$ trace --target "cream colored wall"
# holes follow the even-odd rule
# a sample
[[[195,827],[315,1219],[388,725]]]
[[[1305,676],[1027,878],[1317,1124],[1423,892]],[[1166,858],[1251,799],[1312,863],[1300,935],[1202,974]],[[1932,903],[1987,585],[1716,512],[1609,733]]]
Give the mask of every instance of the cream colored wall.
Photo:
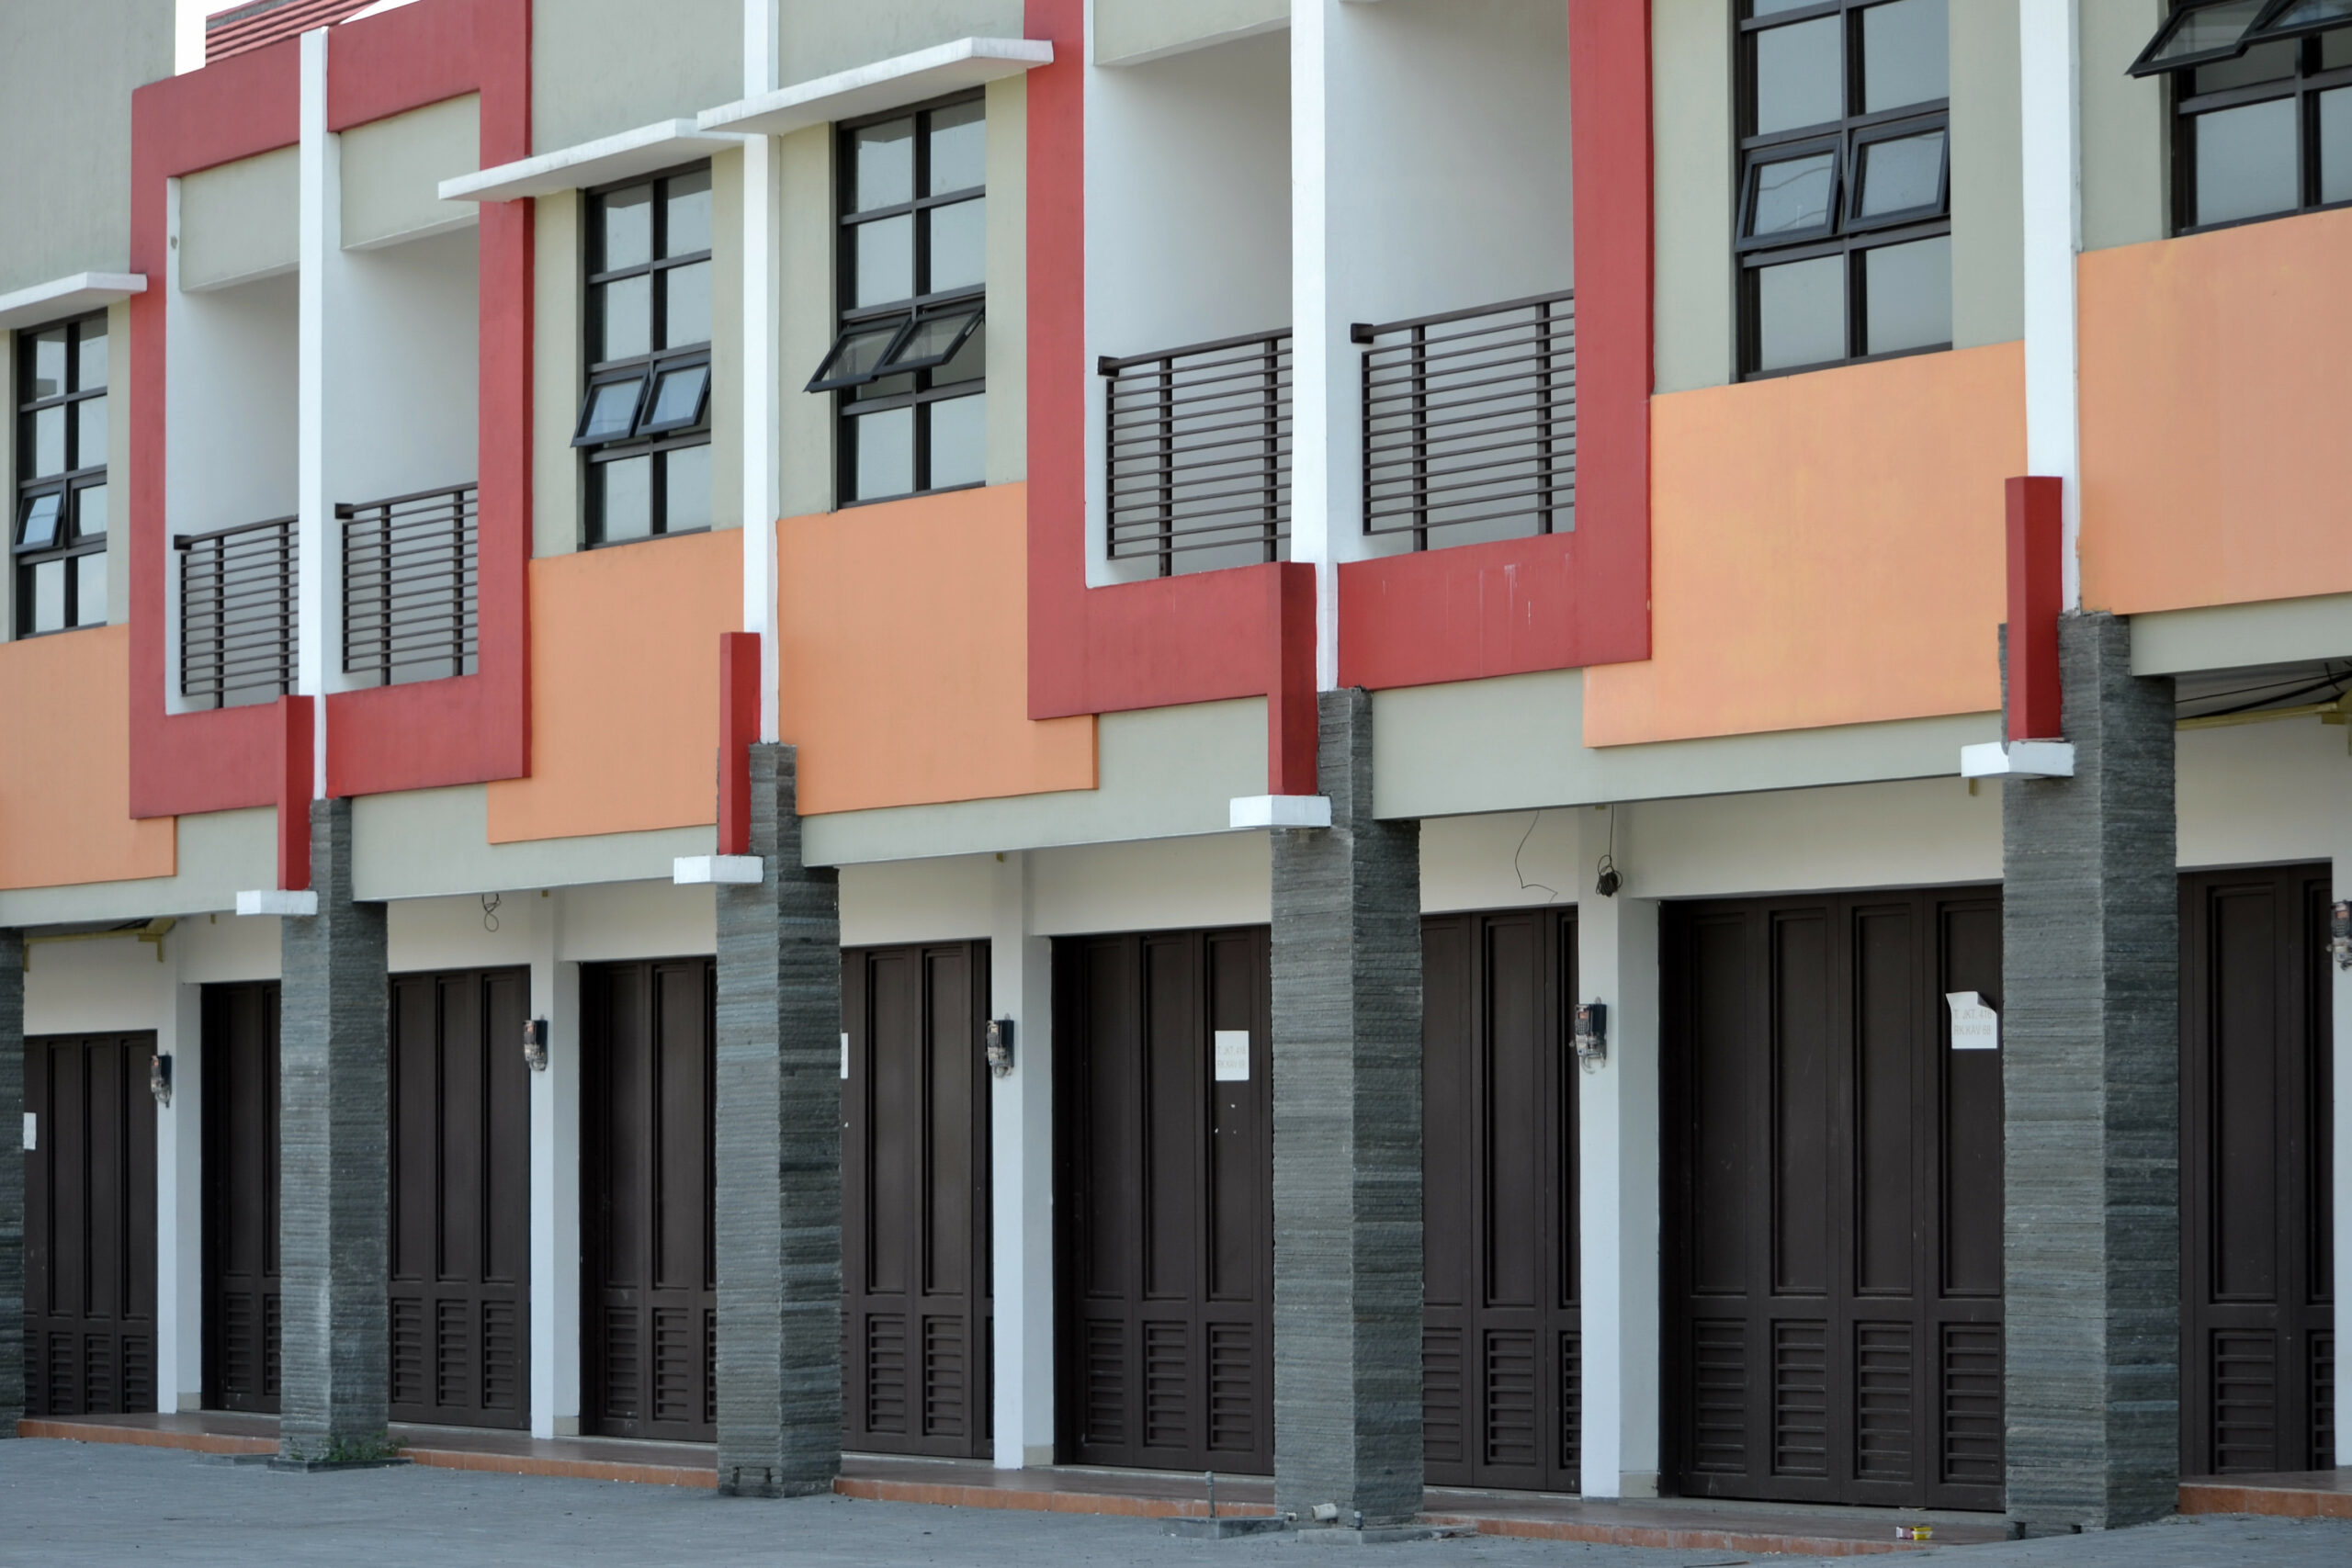
[[[1655,389],[1660,393],[1723,384],[1734,375],[1734,278],[1731,260],[1734,150],[1731,30],[1727,0],[1652,0],[1652,43],[1655,234]]]
[[[174,876],[0,891],[0,926],[30,927],[66,923],[143,919],[164,914],[177,916],[233,909],[236,891],[271,885],[276,866],[275,810],[264,808],[179,817],[175,821],[176,867]]]
[[[472,225],[480,220],[475,203],[441,201],[436,191],[441,180],[479,169],[480,96],[470,94],[352,128],[341,135],[342,244],[347,249],[363,249],[407,238]]]
[[[836,254],[831,127],[811,127],[780,140],[780,252],[783,297],[779,312],[780,346],[781,515],[788,517],[830,511],[833,495],[832,399],[802,391],[834,338],[834,265]]]
[[[741,98],[743,15],[741,0],[541,0],[533,6],[532,150],[543,153],[664,119],[691,118],[700,110]]]
[[[713,528],[729,529],[742,526],[743,376],[743,154],[730,151],[712,158],[712,376],[710,398]]]
[[[1016,74],[987,87],[988,288],[987,447],[984,475],[989,484],[1012,482],[1026,479],[1027,435],[1026,339],[1026,76]]]
[[[290,146],[191,174],[181,179],[180,280],[183,290],[193,292],[292,271],[298,261],[300,149]]]
[[[781,0],[782,81],[790,85],[967,37],[1022,38],[1025,30],[1023,0],[895,0],[846,4],[842,0]]]
[[[570,446],[582,390],[582,322],[580,195],[568,191],[537,199],[535,219],[533,555],[552,557],[578,550],[582,538],[581,484],[578,456]]]
[[[1290,0],[1185,0],[1179,5],[1164,0],[1094,0],[1091,41],[1094,63],[1104,65],[1138,63],[1193,48],[1286,26],[1290,17]]]
[[[2163,238],[2168,231],[2169,142],[2165,90],[2161,78],[2134,79],[2125,74],[2167,13],[2166,0],[2086,0],[2080,11],[2080,33],[2083,247],[2095,250]]]
[[[1954,346],[1959,349],[2023,337],[2022,186],[2018,82],[2019,27],[2017,0],[1952,0],[1949,9],[1951,85],[1951,167]]]

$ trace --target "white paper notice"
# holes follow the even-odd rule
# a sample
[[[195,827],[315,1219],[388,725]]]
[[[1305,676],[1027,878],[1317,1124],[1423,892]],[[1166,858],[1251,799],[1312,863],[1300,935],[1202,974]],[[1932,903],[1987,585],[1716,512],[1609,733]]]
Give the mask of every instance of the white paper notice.
[[[840,1077],[843,1080],[850,1078],[850,1037],[848,1032],[842,1032],[840,1038],[841,1054],[840,1067]]]
[[[22,1114],[22,1149],[27,1152],[34,1152],[37,1148],[37,1112],[27,1111]]]
[[[1999,1045],[1997,1015],[1993,1008],[1983,1001],[1978,992],[1965,991],[1946,994],[1951,1012],[1951,1044],[1952,1050],[1997,1050]]]
[[[1248,1081],[1250,1077],[1250,1033],[1247,1030],[1233,1031],[1220,1030],[1214,1032],[1214,1078],[1218,1081]]]

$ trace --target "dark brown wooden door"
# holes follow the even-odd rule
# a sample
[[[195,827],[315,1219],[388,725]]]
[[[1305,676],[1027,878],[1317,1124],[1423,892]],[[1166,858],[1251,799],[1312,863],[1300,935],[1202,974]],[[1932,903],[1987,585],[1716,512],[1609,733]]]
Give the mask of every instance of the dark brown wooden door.
[[[1256,929],[1063,939],[1055,942],[1058,1451],[1065,1461],[1257,1473],[1272,1470],[1271,1010],[1267,930]]]
[[[713,1202],[714,960],[696,958],[582,967],[583,1076],[582,1111],[583,1427],[608,1436],[698,1440],[715,1439],[716,1293]]]
[[[2323,865],[2196,874],[2182,877],[2182,1055],[2183,1364],[2181,1461],[2184,1474],[2334,1468],[2335,1351],[2331,1207],[2332,972],[2326,954],[2331,868]]]
[[[527,970],[394,976],[390,984],[392,1191],[390,1295],[391,1416],[401,1421],[517,1428],[528,1426],[529,1075],[521,1043],[530,998]]]
[[[1581,1359],[1577,1193],[1577,1073],[1568,1034],[1576,987],[1574,911],[1526,910],[1435,917],[1424,920],[1424,1468],[1430,1483],[1570,1491],[1579,1489]]]
[[[28,1039],[25,1043],[25,1108],[34,1120],[34,1147],[25,1155],[25,1392],[28,1415],[45,1416],[153,1412],[156,1407],[155,1363],[156,1224],[155,1106],[148,1087],[154,1036],[139,1034]]]
[[[990,1452],[990,1297],[989,1236],[989,1074],[982,1055],[989,995],[989,944],[968,942],[844,951],[843,1021],[851,1039],[848,1079],[844,1086],[844,1428],[850,1447],[872,1450],[979,1458]]]
[[[203,1399],[208,1408],[277,1414],[279,1400],[278,1070],[279,987],[273,982],[204,987],[202,997],[204,1187]]]
[[[1999,894],[1992,888],[1783,897],[1668,906],[1663,934],[1667,1310],[1665,1353],[1670,1474],[1685,1495],[1995,1509],[2002,1501],[2002,1087],[1998,1050],[1951,1050],[1947,992],[1973,991],[1997,1009],[2001,986]]]

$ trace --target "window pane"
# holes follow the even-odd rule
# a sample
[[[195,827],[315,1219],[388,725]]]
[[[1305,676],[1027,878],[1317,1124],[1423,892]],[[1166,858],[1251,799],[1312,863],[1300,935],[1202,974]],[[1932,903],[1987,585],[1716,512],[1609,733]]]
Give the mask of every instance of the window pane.
[[[878,400],[908,394],[915,390],[915,377],[910,374],[883,377],[865,383],[853,389],[851,395],[856,401]]]
[[[2295,100],[2287,97],[2201,115],[2194,118],[2196,202],[2195,224],[2209,224],[2291,209],[2298,206]]]
[[[2287,78],[2295,75],[2299,43],[2292,41],[2278,41],[2253,47],[2235,59],[2225,60],[2197,68],[2194,73],[2194,91],[2200,94]]]
[[[893,370],[919,367],[925,363],[940,361],[956,344],[967,327],[977,327],[974,312],[967,311],[929,316],[919,321],[898,351],[890,356],[889,367]]]
[[[109,495],[107,484],[88,485],[75,492],[75,538],[103,537],[107,532],[109,524]]]
[[[985,282],[986,245],[985,197],[933,209],[929,216],[931,253],[930,290],[935,292],[977,286]]]
[[[2352,28],[2320,34],[2321,70],[2329,71],[2352,65]],[[2343,6],[2347,17],[2352,17],[2352,6]]]
[[[2319,95],[2319,160],[2320,200],[2324,202],[2352,200],[2352,88],[2344,88]]]
[[[669,269],[662,274],[665,293],[663,346],[673,348],[710,342],[712,327],[711,263],[704,262]]]
[[[650,276],[639,276],[595,287],[594,310],[601,324],[600,346],[594,351],[597,363],[638,357],[650,351]]]
[[[1843,117],[1841,18],[1826,17],[1754,33],[1756,56],[1756,134],[1837,120]]]
[[[104,625],[107,618],[107,558],[103,549],[74,558],[73,564],[77,567],[75,604],[74,624],[79,627]]]
[[[935,489],[981,482],[985,476],[985,393],[933,402],[929,406],[930,439],[930,487]]]
[[[674,533],[709,527],[712,521],[711,492],[711,448],[706,445],[673,450],[663,456],[665,498],[663,524],[665,533]]]
[[[1943,157],[1944,132],[1940,131],[1868,143],[1861,148],[1859,215],[1865,219],[1939,206]]]
[[[1949,96],[1949,39],[1946,0],[1895,0],[1892,3],[1872,6],[1862,13],[1863,113],[1874,113]]]
[[[834,381],[865,375],[873,370],[904,326],[903,316],[845,331],[811,381]]]
[[[35,496],[26,504],[17,536],[18,545],[25,549],[48,548],[58,543],[62,497],[54,493]]]
[[[913,144],[914,120],[907,118],[863,128],[854,133],[853,211],[866,211],[910,201],[914,195]]]
[[[1832,209],[1836,156],[1834,152],[1825,152],[1758,165],[1754,168],[1749,237],[1763,237],[1808,231],[1827,227]]]
[[[704,170],[676,176],[666,182],[665,256],[679,256],[711,249],[711,186],[709,171]]]
[[[938,195],[981,186],[985,182],[985,104],[979,99],[938,109],[930,116],[930,146],[929,195]]]
[[[74,405],[77,427],[74,463],[77,468],[100,467],[107,463],[107,399],[101,396],[84,400]]]
[[[107,342],[106,326],[101,321],[93,321],[81,327],[77,345],[77,373],[76,390],[87,391],[104,388],[107,383]]]
[[[1762,17],[1819,3],[1819,0],[1753,0],[1750,9],[1750,16],[1757,17]]]
[[[933,371],[932,377],[933,385],[946,385],[981,378],[986,375],[986,323],[984,320],[977,326],[952,360]]]
[[[1846,358],[1845,259],[1835,255],[1758,269],[1758,369],[1770,370]]]
[[[642,377],[595,385],[590,390],[577,439],[583,442],[600,442],[624,438],[632,429],[644,382]]]
[[[58,328],[39,333],[33,340],[31,400],[61,396],[66,391],[67,349],[67,329]]]
[[[592,483],[600,488],[596,514],[601,518],[601,541],[613,542],[647,537],[651,529],[650,499],[652,457],[646,456],[591,465]]]
[[[1865,318],[1864,354],[1878,354],[1945,344],[1951,341],[1951,290],[1950,239],[1942,237],[1871,250],[1864,254]]]
[[[2267,0],[2231,0],[2226,4],[2199,8],[2178,14],[2152,63],[2161,63],[2234,45]]]
[[[644,423],[650,427],[674,428],[691,424],[698,412],[709,375],[708,366],[695,366],[686,368],[664,372],[657,380],[651,409]]]
[[[29,629],[36,633],[62,629],[64,626],[65,590],[68,560],[52,560],[33,568]]]
[[[611,194],[600,199],[603,216],[602,251],[598,271],[608,271],[643,265],[652,258],[652,187],[650,184]]]
[[[854,499],[864,500],[908,493],[913,490],[913,407],[901,407],[856,417],[847,421],[853,449]]]
[[[860,306],[889,302],[911,298],[914,292],[912,242],[914,219],[910,213],[859,225],[855,231],[856,276],[853,304]]]
[[[67,410],[63,405],[38,411],[31,417],[30,477],[38,478],[65,471],[65,442]]]

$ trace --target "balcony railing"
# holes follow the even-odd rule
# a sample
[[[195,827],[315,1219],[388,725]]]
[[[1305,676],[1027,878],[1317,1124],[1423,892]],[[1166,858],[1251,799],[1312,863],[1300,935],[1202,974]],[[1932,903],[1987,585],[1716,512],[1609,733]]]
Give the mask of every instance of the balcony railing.
[[[297,519],[285,517],[179,538],[174,542],[181,555],[180,681],[183,695],[196,707],[219,708],[269,702],[292,690],[296,675],[298,549]]]
[[[476,670],[478,615],[478,490],[467,484],[335,508],[344,545],[343,671],[386,685],[471,673]]]
[[[1284,330],[1098,362],[1105,384],[1107,554],[1114,559],[1156,558],[1159,574],[1280,558],[1290,529],[1292,335]]]
[[[1353,328],[1353,340],[1363,345],[1364,529],[1368,535],[1410,534],[1415,549],[1564,531],[1573,526],[1576,445],[1575,337],[1572,293],[1564,292],[1418,319]]]

